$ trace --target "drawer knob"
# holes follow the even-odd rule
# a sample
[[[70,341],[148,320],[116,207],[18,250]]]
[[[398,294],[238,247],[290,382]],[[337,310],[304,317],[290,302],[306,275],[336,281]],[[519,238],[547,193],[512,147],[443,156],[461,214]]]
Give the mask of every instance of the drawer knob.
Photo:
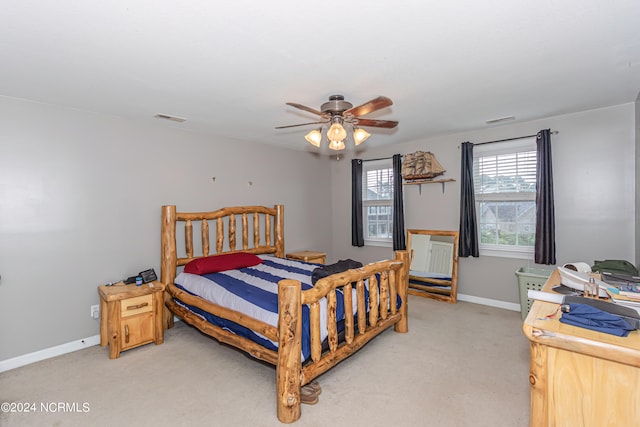
[[[126,307],[126,310],[135,310],[149,305],[149,303],[147,302],[145,302],[140,304],[129,306]]]

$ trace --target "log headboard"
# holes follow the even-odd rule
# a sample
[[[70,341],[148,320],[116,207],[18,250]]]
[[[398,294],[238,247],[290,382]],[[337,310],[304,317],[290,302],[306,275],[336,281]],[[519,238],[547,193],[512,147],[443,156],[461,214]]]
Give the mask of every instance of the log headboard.
[[[257,254],[267,254],[272,253],[279,257],[284,257],[284,205],[276,205],[272,208],[261,206],[228,207],[209,212],[177,212],[175,205],[164,205],[162,209],[161,240],[161,282],[167,284],[174,282],[178,268],[197,258],[212,255],[242,251]],[[176,237],[179,231],[178,222],[184,223],[184,245],[178,246],[178,241]],[[200,238],[199,244],[194,245],[194,229],[199,230]],[[209,228],[209,221],[215,221],[215,232]],[[212,254],[210,244],[211,240],[216,243]],[[240,234],[236,230],[236,223],[240,224]],[[214,239],[210,238],[212,234],[216,235]],[[253,237],[249,239],[250,231]],[[170,321],[165,318],[165,324]]]

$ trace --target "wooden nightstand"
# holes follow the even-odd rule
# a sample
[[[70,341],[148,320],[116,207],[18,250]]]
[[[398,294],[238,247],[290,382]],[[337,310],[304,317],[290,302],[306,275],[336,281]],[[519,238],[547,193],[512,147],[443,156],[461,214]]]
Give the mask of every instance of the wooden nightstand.
[[[164,285],[156,281],[138,286],[134,284],[126,285],[99,286],[98,291],[100,298],[100,346],[109,345],[109,355],[111,359],[118,358],[121,351],[152,342],[158,345],[163,343],[163,327],[162,322],[164,301],[163,297]]]
[[[326,253],[322,252],[310,251],[301,251],[297,252],[286,253],[286,259],[300,260],[312,263],[325,264],[326,260]]]

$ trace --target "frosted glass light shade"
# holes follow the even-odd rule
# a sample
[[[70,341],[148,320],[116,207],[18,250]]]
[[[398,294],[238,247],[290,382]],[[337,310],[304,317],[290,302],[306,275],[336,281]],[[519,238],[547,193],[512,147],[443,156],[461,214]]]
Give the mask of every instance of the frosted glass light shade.
[[[353,135],[355,144],[356,146],[363,142],[367,139],[369,138],[370,134],[364,130],[360,128],[356,128]]]
[[[342,142],[347,136],[347,132],[341,124],[336,122],[332,124],[327,133],[327,138],[331,141],[338,141]]]
[[[305,135],[305,139],[311,144],[317,147],[320,147],[320,144],[322,139],[322,135],[320,131],[318,130],[314,130]]]
[[[329,142],[329,148],[333,150],[341,150],[345,149],[345,145],[343,141],[339,141],[333,140]]]

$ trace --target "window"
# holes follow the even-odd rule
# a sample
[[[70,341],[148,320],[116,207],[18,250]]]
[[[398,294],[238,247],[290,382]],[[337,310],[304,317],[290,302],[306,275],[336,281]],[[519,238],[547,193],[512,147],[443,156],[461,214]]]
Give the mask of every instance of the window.
[[[370,245],[374,245],[387,246],[392,245],[393,233],[393,172],[392,159],[379,160],[363,162],[363,170],[362,177],[363,181],[362,190],[363,212],[363,228],[365,244]]]
[[[474,188],[476,203],[476,211],[479,233],[479,247],[481,254],[485,255],[524,258],[533,258],[536,216],[536,139],[532,138],[498,144],[477,145],[474,149]]]

